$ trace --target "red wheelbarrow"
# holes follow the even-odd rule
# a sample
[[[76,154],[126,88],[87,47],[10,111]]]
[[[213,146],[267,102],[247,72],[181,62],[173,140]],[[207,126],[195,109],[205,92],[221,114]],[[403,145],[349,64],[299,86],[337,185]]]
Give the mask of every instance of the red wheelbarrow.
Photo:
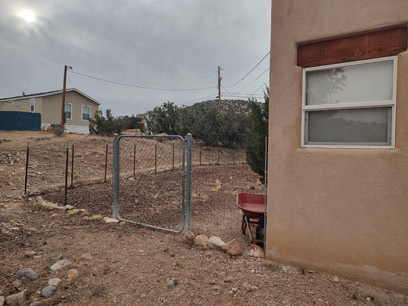
[[[238,193],[236,199],[236,203],[238,207],[242,210],[243,214],[241,229],[242,234],[245,234],[247,228],[248,228],[248,232],[251,243],[255,243],[259,244],[263,243],[264,213],[265,215],[265,194]],[[256,235],[254,239],[251,229],[251,224],[256,224]]]

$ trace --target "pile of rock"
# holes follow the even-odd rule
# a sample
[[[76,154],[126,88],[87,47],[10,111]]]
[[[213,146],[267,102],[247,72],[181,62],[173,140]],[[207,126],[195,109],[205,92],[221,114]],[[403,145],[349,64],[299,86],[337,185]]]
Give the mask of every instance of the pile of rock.
[[[24,282],[33,282],[37,281],[39,277],[37,273],[30,268],[21,268],[16,273],[17,279],[12,284],[11,294],[5,295],[0,287],[0,306],[7,305],[11,306],[26,305],[35,306],[41,304],[34,295],[28,298],[28,290],[24,288]],[[58,278],[52,278],[48,280],[47,286],[37,291],[37,294],[44,298],[48,298],[54,295],[57,291],[57,289],[62,280]],[[69,260],[63,259],[53,264],[50,268],[51,271],[56,271],[68,267],[72,264]],[[65,281],[65,285],[71,283],[79,277],[79,272],[75,269],[68,269]],[[85,254],[80,258],[88,260],[93,258],[90,254]]]
[[[241,243],[234,239],[230,241],[225,242],[220,238],[216,236],[212,236],[208,237],[204,235],[196,235],[192,230],[186,234],[186,238],[194,243],[195,246],[201,249],[219,249],[232,256],[246,255],[249,256],[261,258],[265,257],[264,253],[262,248],[256,245],[251,245],[244,253],[244,248]]]
[[[83,220],[92,221],[99,221],[103,220],[106,223],[113,224],[121,222],[117,219],[109,217],[105,217],[99,214],[94,215],[90,216],[88,211],[85,209],[78,209],[71,205],[59,206],[61,205],[44,200],[41,196],[37,196],[34,200],[30,198],[30,203],[34,210],[47,211],[59,210],[57,211],[65,211],[67,216],[72,216],[77,215],[82,216]]]

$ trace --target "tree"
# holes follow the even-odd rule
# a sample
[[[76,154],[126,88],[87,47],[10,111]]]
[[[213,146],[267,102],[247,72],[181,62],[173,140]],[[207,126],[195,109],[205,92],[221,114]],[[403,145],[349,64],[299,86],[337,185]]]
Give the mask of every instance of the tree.
[[[261,182],[264,183],[265,179],[265,138],[268,137],[268,127],[269,95],[269,88],[267,87],[264,93],[265,103],[263,109],[261,107],[256,101],[252,100],[249,101],[249,105],[251,112],[248,118],[248,124],[245,141],[246,155],[247,162],[250,166],[254,172],[258,173],[261,177]]]
[[[133,114],[131,117],[127,116],[113,117],[110,109],[106,109],[106,117],[104,117],[101,111],[96,112],[94,118],[89,119],[90,123],[89,128],[91,134],[106,136],[111,136],[116,133],[119,134],[124,130],[131,129],[140,129],[142,132],[144,128],[141,118],[135,117]]]
[[[159,107],[155,107],[154,110],[149,113],[146,119],[148,132],[155,134],[165,133],[169,135],[176,135],[178,131],[177,130],[178,112],[178,108],[173,102],[168,102],[163,104],[163,105]]]

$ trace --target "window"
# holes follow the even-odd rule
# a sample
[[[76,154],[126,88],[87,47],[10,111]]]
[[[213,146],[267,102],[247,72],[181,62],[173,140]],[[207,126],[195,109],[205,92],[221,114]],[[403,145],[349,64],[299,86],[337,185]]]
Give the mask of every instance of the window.
[[[395,147],[395,125],[396,77],[397,57],[388,57],[378,59],[330,65],[303,69],[302,128],[302,147]]]
[[[68,119],[72,120],[72,104],[70,103],[66,103],[65,106],[65,119],[68,120]]]
[[[31,98],[30,101],[30,112],[35,112],[35,98]]]
[[[9,101],[9,105],[14,105],[15,103],[15,101]]]
[[[83,105],[82,108],[82,120],[86,120],[85,121],[89,120],[90,116],[90,107],[88,106]]]

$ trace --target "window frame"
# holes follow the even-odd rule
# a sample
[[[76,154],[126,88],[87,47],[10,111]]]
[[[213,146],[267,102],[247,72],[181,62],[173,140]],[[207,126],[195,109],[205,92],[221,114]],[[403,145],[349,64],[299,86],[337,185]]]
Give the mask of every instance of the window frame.
[[[81,121],[89,121],[90,118],[91,120],[91,106],[85,105],[81,105]],[[84,108],[85,107],[89,108],[89,118],[87,119],[83,119],[84,111],[83,113]]]
[[[305,68],[302,70],[302,93],[301,138],[301,148],[347,148],[394,149],[395,147],[395,132],[396,110],[397,69],[398,63],[398,56],[388,56],[390,57],[385,57],[366,60],[355,61]],[[378,101],[358,102],[331,104],[306,105],[306,88],[307,72],[331,69],[342,67],[373,63],[381,62],[383,61],[393,61],[393,79],[392,100]],[[376,108],[388,108],[391,107],[391,110],[389,116],[391,116],[389,131],[390,143],[389,145],[369,144],[360,143],[356,144],[340,144],[332,143],[320,144],[306,143],[307,131],[306,125],[307,123],[307,113],[313,111],[342,110],[362,109],[365,108],[371,109]]]
[[[70,105],[71,105],[71,109],[70,113],[71,117],[69,118],[68,119],[65,115],[65,120],[73,120],[73,108],[72,103],[65,103],[65,105]],[[64,116],[66,112],[65,110],[65,106],[64,107]]]

